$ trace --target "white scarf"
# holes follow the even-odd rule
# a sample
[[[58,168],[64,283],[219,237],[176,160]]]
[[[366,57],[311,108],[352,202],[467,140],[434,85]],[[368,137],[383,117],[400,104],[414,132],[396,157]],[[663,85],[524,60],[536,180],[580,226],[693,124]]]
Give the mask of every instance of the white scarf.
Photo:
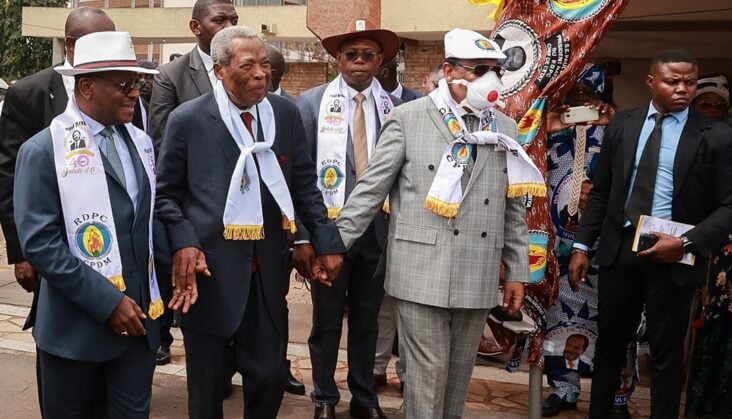
[[[275,139],[275,118],[272,106],[266,97],[263,101],[256,105],[257,119],[261,124],[263,132],[264,142],[256,142],[241,119],[239,111],[229,98],[221,82],[216,82],[214,89],[214,95],[222,120],[239,147],[241,152],[230,181],[223,218],[224,227],[224,237],[229,240],[259,240],[264,238],[264,223],[259,180],[260,176],[277,203],[282,213],[283,228],[293,233],[296,229],[294,218],[294,208],[288,187],[275,153],[271,149]],[[259,166],[259,173],[253,156],[256,155]]]
[[[100,150],[89,128],[82,118],[73,95],[64,112],[52,120],[50,126],[60,198],[69,246],[71,253],[93,269],[108,279],[123,293],[126,289],[126,285],[122,274],[123,270],[106,177]],[[127,122],[125,127],[145,168],[151,191],[148,240],[149,244],[148,278],[150,298],[148,314],[154,320],[165,311],[157,283],[152,248],[152,225],[155,197],[155,160],[152,142],[144,132]]]
[[[345,202],[347,147],[351,106],[345,83],[340,75],[327,86],[320,104],[317,132],[317,157],[316,168],[318,176],[318,186],[322,193],[329,218],[336,219]],[[377,103],[377,114],[382,125],[391,110],[394,106],[388,94],[383,89],[379,82],[374,78],[371,85],[371,93]]]
[[[546,196],[546,185],[542,174],[517,141],[499,132],[481,131],[470,133],[465,130],[465,124],[450,93],[446,80],[442,79],[438,84],[438,88],[428,95],[443,117],[443,121],[455,140],[450,143],[443,154],[439,167],[425,201],[425,208],[445,217],[454,218],[457,214],[463,198],[461,179],[471,154],[472,147],[479,145],[497,145],[505,150],[508,178],[507,197],[515,197],[528,194],[540,196]],[[491,122],[486,128],[495,130],[495,122],[491,116]]]

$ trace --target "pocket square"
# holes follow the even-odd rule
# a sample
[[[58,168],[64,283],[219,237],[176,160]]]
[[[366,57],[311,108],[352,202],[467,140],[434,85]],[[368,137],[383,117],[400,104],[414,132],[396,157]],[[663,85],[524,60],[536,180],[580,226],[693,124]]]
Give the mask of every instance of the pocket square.
[[[290,156],[286,155],[282,155],[278,156],[278,162],[281,164],[287,163],[290,159]]]

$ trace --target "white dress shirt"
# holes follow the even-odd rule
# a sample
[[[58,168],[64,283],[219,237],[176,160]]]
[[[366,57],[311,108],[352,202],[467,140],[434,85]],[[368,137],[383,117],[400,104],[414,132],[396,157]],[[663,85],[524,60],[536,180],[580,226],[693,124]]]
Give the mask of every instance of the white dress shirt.
[[[212,87],[215,86],[217,79],[214,73],[214,63],[211,56],[202,51],[198,45],[196,48],[201,58],[208,75]]]

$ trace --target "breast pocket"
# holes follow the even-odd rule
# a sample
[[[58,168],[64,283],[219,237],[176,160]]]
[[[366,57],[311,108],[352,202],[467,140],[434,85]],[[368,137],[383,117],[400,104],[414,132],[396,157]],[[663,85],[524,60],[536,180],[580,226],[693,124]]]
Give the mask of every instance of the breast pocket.
[[[425,244],[434,245],[436,244],[438,230],[436,228],[396,223],[395,239],[399,240]]]

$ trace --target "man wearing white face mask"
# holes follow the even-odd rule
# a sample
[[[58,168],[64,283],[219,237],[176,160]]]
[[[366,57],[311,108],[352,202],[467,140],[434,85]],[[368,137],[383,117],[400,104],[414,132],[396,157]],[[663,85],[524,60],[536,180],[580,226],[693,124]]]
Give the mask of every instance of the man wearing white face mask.
[[[405,390],[406,414],[408,418],[462,418],[470,379],[481,334],[490,308],[495,304],[498,292],[499,264],[504,263],[506,281],[503,306],[509,313],[516,313],[523,303],[524,287],[522,281],[528,278],[528,238],[523,194],[545,192],[543,177],[516,141],[516,122],[492,108],[500,96],[499,61],[505,57],[496,44],[474,31],[455,29],[445,35],[446,58],[443,68],[445,77],[430,95],[396,107],[384,124],[380,138],[368,165],[337,220],[342,239],[348,248],[364,232],[388,194],[391,214],[387,250],[381,261],[386,263],[385,292],[394,298],[400,342],[400,355],[406,359],[407,373]]]

